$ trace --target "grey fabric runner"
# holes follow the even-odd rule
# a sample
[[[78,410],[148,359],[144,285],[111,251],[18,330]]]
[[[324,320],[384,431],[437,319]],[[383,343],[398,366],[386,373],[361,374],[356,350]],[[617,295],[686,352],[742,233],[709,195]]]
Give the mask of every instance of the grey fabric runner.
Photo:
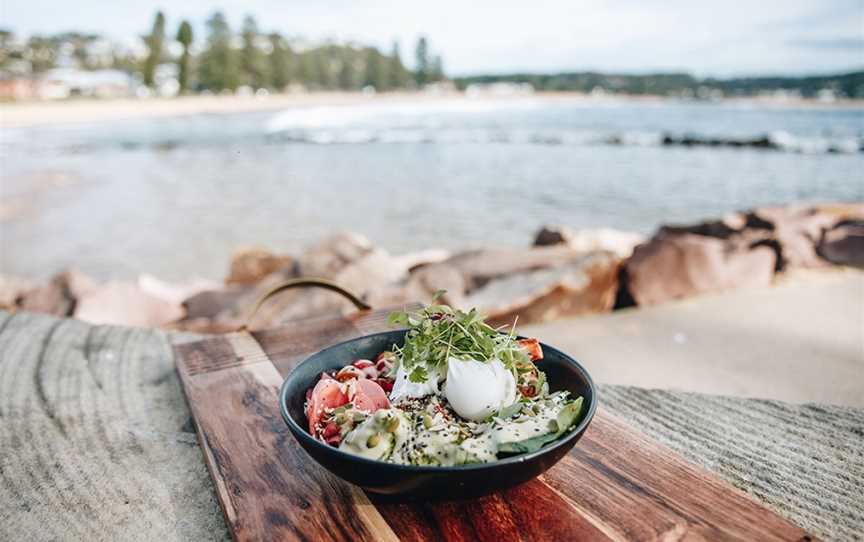
[[[88,325],[81,322],[36,315],[0,313],[0,540],[223,540],[229,537],[195,438],[194,428],[175,372],[169,334],[153,330]],[[848,540],[864,538],[864,409],[782,403],[613,386],[601,386],[601,405],[695,462],[701,464],[801,526],[827,539]]]

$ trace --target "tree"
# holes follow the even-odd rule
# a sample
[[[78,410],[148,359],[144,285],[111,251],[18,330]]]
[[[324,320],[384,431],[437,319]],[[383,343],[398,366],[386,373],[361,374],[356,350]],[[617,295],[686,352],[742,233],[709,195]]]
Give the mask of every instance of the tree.
[[[161,61],[165,32],[165,19],[162,12],[158,11],[156,15],[150,35],[144,38],[149,50],[149,52],[143,67],[143,81],[145,85],[152,87],[155,85],[155,74],[156,68]]]
[[[292,79],[292,53],[282,37],[277,33],[273,33],[269,35],[271,50],[269,57],[271,85],[278,91],[283,91]]]
[[[365,73],[363,82],[363,86],[372,86],[378,91],[382,91],[387,89],[389,81],[387,75],[387,63],[379,51],[374,47],[366,48],[365,61]]]
[[[427,39],[422,35],[418,40],[415,51],[416,66],[415,67],[415,78],[417,85],[421,87],[426,84],[429,80],[430,63],[429,56]]]
[[[236,56],[236,51],[232,48],[231,41],[232,35],[227,21],[222,13],[217,11],[207,21],[208,32],[207,45],[200,58],[199,79],[202,87],[213,91],[234,90],[239,85],[240,73]]]
[[[190,69],[190,61],[191,57],[190,48],[194,38],[192,28],[189,22],[184,19],[179,26],[176,39],[183,46],[183,51],[178,62],[178,80],[180,93],[184,93],[189,89]]]
[[[399,45],[397,41],[393,41],[389,64],[388,75],[389,87],[394,88],[402,88],[406,85],[408,76],[407,71],[402,63],[400,53]]]
[[[443,61],[441,55],[435,55],[431,63],[429,78],[432,81],[438,82],[443,80],[444,78]]]
[[[51,38],[36,35],[29,38],[27,43],[27,47],[25,53],[25,59],[29,61],[32,73],[40,73],[48,70],[54,67],[58,52],[58,45],[57,41]]]
[[[269,86],[268,67],[264,54],[258,47],[257,41],[259,36],[257,24],[253,17],[250,15],[244,19],[241,35],[243,44],[241,52],[241,63],[243,74],[243,82],[255,89],[261,88]]]

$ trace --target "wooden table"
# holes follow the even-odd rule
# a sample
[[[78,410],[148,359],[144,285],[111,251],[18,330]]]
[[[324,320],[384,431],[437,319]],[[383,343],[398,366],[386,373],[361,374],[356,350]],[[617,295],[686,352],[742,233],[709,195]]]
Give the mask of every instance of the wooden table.
[[[157,331],[89,326],[80,322],[33,315],[0,313],[0,504],[0,539],[67,540],[157,539],[161,540],[222,539],[228,536],[175,372],[171,342],[182,338]],[[600,394],[608,412],[638,426],[639,430],[717,473],[762,503],[821,537],[847,539],[864,536],[861,496],[864,492],[864,459],[860,448],[864,411],[826,406],[794,406],[777,403],[603,386]],[[455,517],[471,517],[470,505],[450,508]],[[662,534],[673,537],[680,533],[674,529]],[[534,533],[521,533],[523,538],[537,538]],[[467,522],[476,530],[479,519]]]

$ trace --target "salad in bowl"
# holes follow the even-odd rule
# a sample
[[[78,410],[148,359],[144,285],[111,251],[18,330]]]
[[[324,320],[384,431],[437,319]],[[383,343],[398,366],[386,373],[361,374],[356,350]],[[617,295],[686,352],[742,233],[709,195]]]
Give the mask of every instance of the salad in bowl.
[[[534,452],[572,431],[581,419],[583,399],[567,390],[551,392],[544,373],[535,363],[543,359],[543,350],[538,340],[521,338],[489,327],[476,310],[462,311],[434,302],[415,313],[396,312],[390,315],[390,324],[406,328],[403,344],[393,344],[370,359],[346,359],[343,367],[321,372],[314,386],[307,389],[303,407],[310,435],[318,441],[354,456],[399,465],[446,467],[488,463],[514,455]]]

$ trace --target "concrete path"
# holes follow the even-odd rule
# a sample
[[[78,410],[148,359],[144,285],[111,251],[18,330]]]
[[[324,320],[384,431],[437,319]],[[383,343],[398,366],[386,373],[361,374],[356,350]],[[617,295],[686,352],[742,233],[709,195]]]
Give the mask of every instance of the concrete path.
[[[598,382],[716,394],[773,399],[799,403],[814,402],[864,407],[864,272],[850,269],[835,270],[800,272],[767,289],[743,291],[697,298],[656,307],[621,311],[610,314],[522,327],[520,331],[562,348],[582,361]]]

